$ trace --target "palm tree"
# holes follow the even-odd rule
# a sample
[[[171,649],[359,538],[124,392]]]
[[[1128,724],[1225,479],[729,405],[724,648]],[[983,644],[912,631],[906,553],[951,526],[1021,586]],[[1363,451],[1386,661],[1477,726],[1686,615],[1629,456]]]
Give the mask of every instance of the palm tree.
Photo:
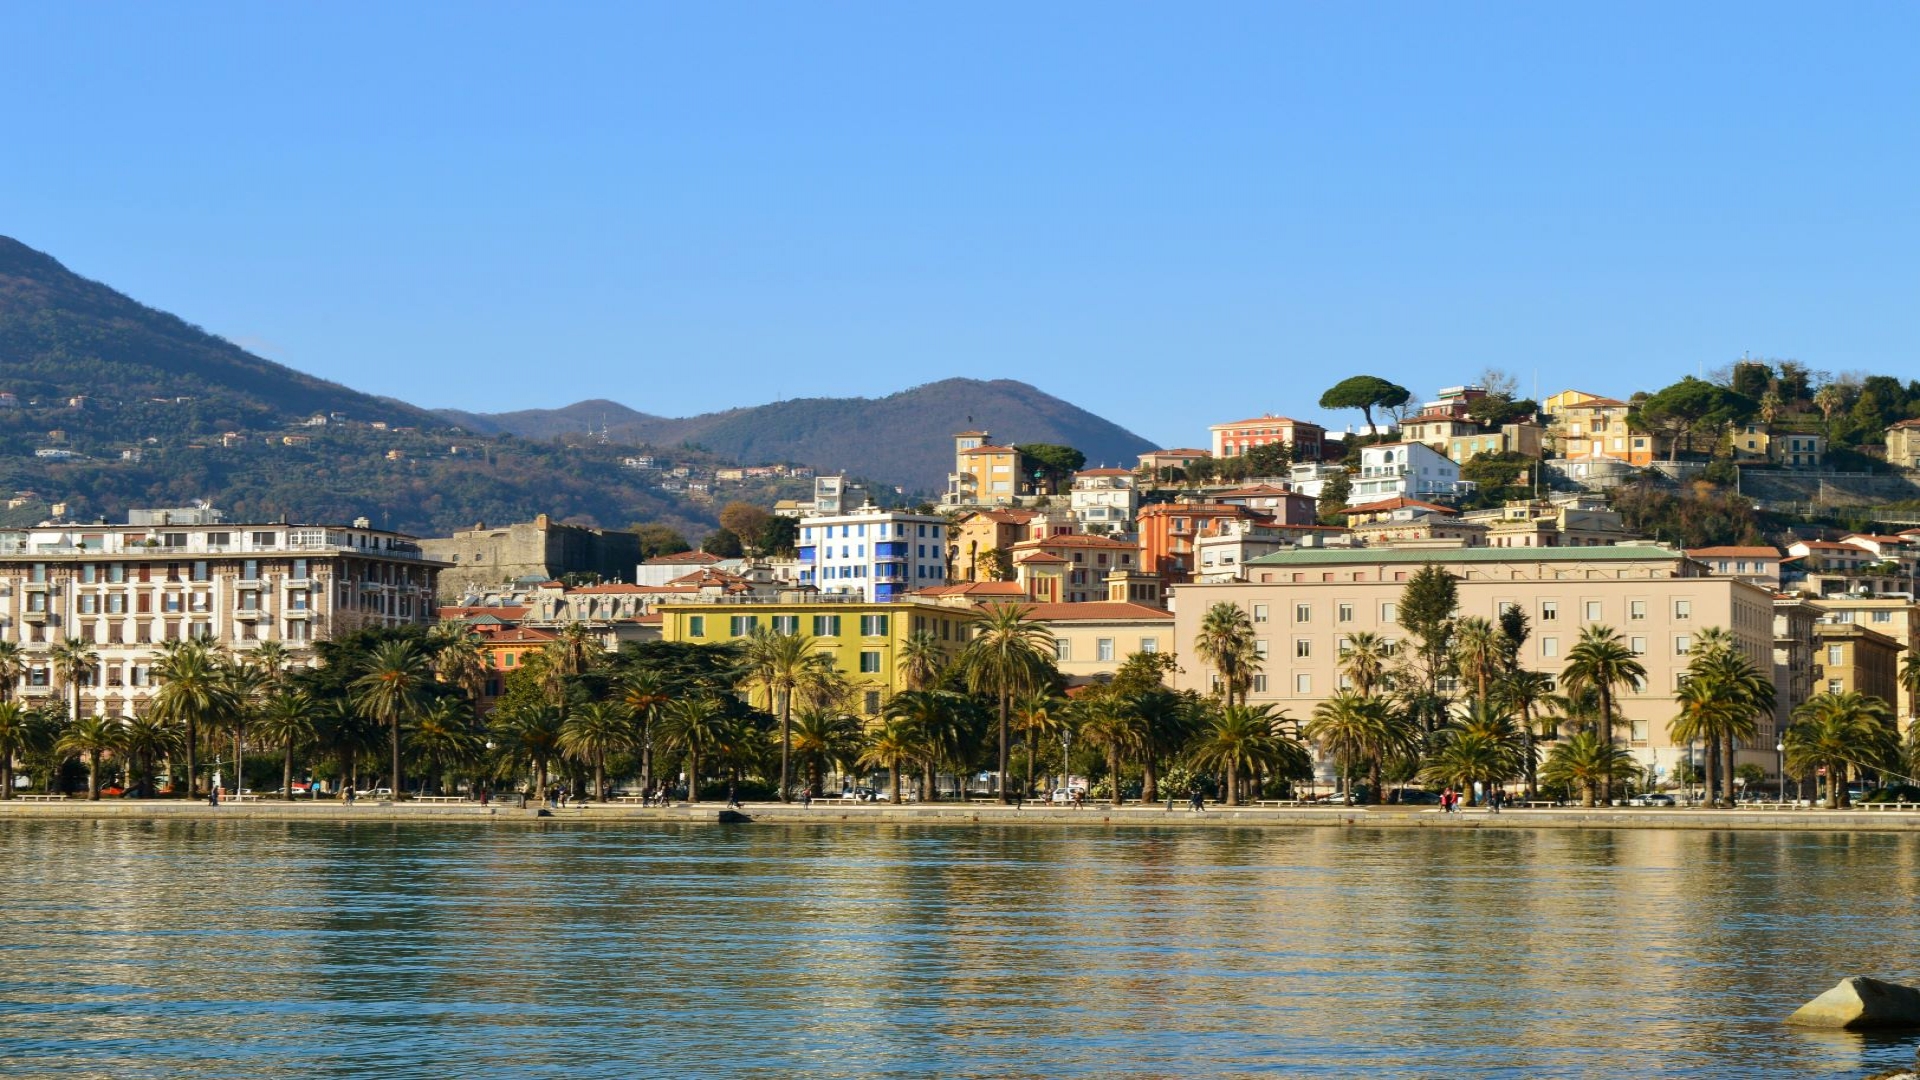
[[[1151,687],[1128,697],[1128,707],[1141,718],[1142,726],[1142,743],[1139,749],[1143,768],[1142,802],[1157,802],[1159,795],[1159,767],[1161,762],[1175,753],[1190,740],[1200,708],[1200,699],[1190,692],[1184,693],[1161,687]]]
[[[1066,700],[1045,690],[1025,696],[1015,707],[1012,722],[1014,730],[1020,734],[1026,750],[1026,793],[1032,795],[1035,766],[1041,744],[1056,741],[1069,726]]]
[[[929,631],[922,630],[910,634],[901,645],[897,667],[907,690],[927,690],[937,682],[947,655],[936,637]]]
[[[365,659],[362,674],[350,684],[355,694],[355,703],[360,712],[389,728],[393,793],[396,801],[404,797],[401,751],[401,726],[422,714],[429,700],[432,675],[429,659],[413,641],[393,640],[378,644]]]
[[[43,748],[46,741],[46,729],[37,712],[14,700],[0,700],[0,799],[12,799],[14,794],[14,763],[17,758]]]
[[[721,751],[729,740],[730,719],[719,700],[709,695],[675,701],[666,711],[666,732],[669,745],[683,752],[687,761],[688,803],[699,803],[700,760],[703,755]]]
[[[1362,696],[1371,696],[1384,683],[1391,658],[1390,648],[1385,638],[1376,633],[1368,631],[1357,631],[1347,636],[1339,661],[1341,672],[1353,682],[1355,690]]]
[[[889,771],[890,803],[901,803],[900,775],[902,767],[912,761],[919,749],[918,736],[909,723],[902,719],[884,716],[869,729],[865,746],[856,759],[856,766],[869,770],[883,768]]]
[[[1490,787],[1522,773],[1527,745],[1511,718],[1492,703],[1482,699],[1470,699],[1466,704],[1465,714],[1449,727],[1437,732],[1424,774],[1430,782],[1456,784],[1472,798],[1473,784],[1480,783]]]
[[[1226,777],[1226,806],[1238,806],[1241,770],[1259,770],[1294,775],[1311,770],[1311,761],[1304,749],[1292,739],[1279,734],[1279,725],[1286,719],[1269,705],[1258,706],[1230,705],[1213,710],[1189,750],[1191,762],[1200,769],[1225,771]]]
[[[150,710],[159,719],[182,726],[189,798],[194,794],[197,777],[197,755],[200,729],[233,711],[236,706],[216,652],[206,641],[194,639],[167,643],[151,672],[161,684],[154,696]]]
[[[1902,662],[1899,678],[1901,687],[1909,696],[1909,718],[1920,717],[1920,650],[1910,650]],[[4,676],[5,666],[0,666],[0,676]],[[4,657],[0,657],[0,665],[4,664]]]
[[[887,702],[883,715],[903,724],[919,748],[914,757],[924,769],[923,798],[931,800],[937,797],[936,774],[942,764],[959,773],[978,752],[978,735],[974,721],[977,717],[972,701],[964,695],[943,691],[902,691]]]
[[[805,775],[808,792],[822,791],[826,769],[844,770],[853,763],[859,752],[862,733],[860,721],[844,712],[824,709],[804,709],[794,717],[792,729],[792,748],[794,756]]]
[[[51,664],[58,680],[71,697],[71,719],[77,724],[81,716],[80,687],[83,680],[89,681],[99,662],[99,657],[91,642],[83,638],[68,636],[52,647],[50,654]]]
[[[1491,621],[1482,617],[1470,616],[1457,621],[1453,640],[1456,668],[1474,685],[1476,697],[1484,701],[1488,696],[1490,683],[1504,670],[1506,657],[1503,638]]]
[[[1386,760],[1409,751],[1417,745],[1418,735],[1403,713],[1398,712],[1384,699],[1362,695],[1353,691],[1341,691],[1316,705],[1302,735],[1342,763],[1349,794],[1354,767],[1364,765],[1369,773],[1369,802],[1380,803],[1382,792],[1381,773]]]
[[[1824,768],[1827,779],[1829,805],[1842,810],[1849,805],[1848,783],[1851,769],[1875,769],[1898,757],[1898,743],[1889,706],[1882,699],[1856,691],[1816,695],[1794,711],[1794,721],[1782,736],[1787,766],[1802,774]]]
[[[1719,790],[1731,801],[1734,790],[1734,754],[1738,740],[1754,738],[1758,730],[1758,717],[1772,712],[1776,695],[1770,677],[1762,675],[1744,652],[1714,642],[1696,650],[1689,664],[1689,679],[1675,695],[1681,711],[1669,725],[1670,735],[1677,742],[1702,741],[1723,747],[1720,756],[1722,775]]]
[[[153,798],[153,769],[157,761],[174,753],[179,749],[183,740],[180,728],[149,713],[123,719],[120,750],[126,757],[133,772],[129,779],[129,784],[136,784],[144,797]]]
[[[248,728],[262,706],[264,698],[274,687],[274,676],[270,669],[243,661],[238,663],[230,662],[223,665],[222,673],[235,707],[226,717],[228,730],[232,733],[235,765],[235,791],[244,792],[244,746]]]
[[[605,796],[605,764],[608,756],[631,749],[637,741],[632,714],[623,704],[616,702],[594,702],[573,711],[562,725],[558,745],[563,753],[592,767],[595,800],[603,800]]]
[[[1583,629],[1578,643],[1569,650],[1567,663],[1560,676],[1571,692],[1592,689],[1598,696],[1598,717],[1595,722],[1596,734],[1605,741],[1610,750],[1613,746],[1612,728],[1616,717],[1614,695],[1618,687],[1637,685],[1646,678],[1646,670],[1617,632],[1603,625],[1591,623]],[[1613,780],[1610,772],[1603,780],[1602,799],[1611,803]],[[1602,763],[1611,766],[1615,759],[1610,754],[1603,756]]]
[[[791,720],[794,695],[808,685],[819,680],[831,667],[831,658],[815,649],[815,638],[801,633],[783,634],[757,630],[748,645],[748,664],[752,677],[765,684],[769,695],[768,708],[778,710],[781,734],[781,764],[779,797],[782,802],[791,802]]]
[[[1195,643],[1195,653],[1218,674],[1225,704],[1244,703],[1259,663],[1254,629],[1246,611],[1238,605],[1224,601],[1212,605],[1205,613]]]
[[[564,719],[559,710],[545,702],[495,710],[489,716],[488,732],[501,759],[515,768],[531,768],[535,791],[545,791],[548,784],[550,763],[560,751],[558,745]]]
[[[278,640],[267,640],[260,642],[245,654],[245,662],[265,674],[269,685],[275,690],[279,689],[286,675],[286,669],[291,659],[289,651],[284,643]]]
[[[1610,739],[1603,742],[1596,730],[1585,730],[1555,744],[1539,771],[1540,778],[1545,784],[1580,788],[1584,807],[1596,806],[1596,795],[1614,774],[1632,770],[1633,758],[1629,751],[1613,745]]]
[[[26,658],[18,642],[0,641],[0,703],[10,701],[20,680],[26,672]]]
[[[620,680],[621,699],[638,725],[637,740],[640,753],[641,783],[644,791],[651,791],[653,786],[653,756],[656,726],[663,710],[671,699],[668,680],[658,671],[641,667],[628,673]]]
[[[94,715],[73,722],[63,732],[55,746],[56,752],[70,756],[85,756],[88,761],[89,783],[89,801],[97,801],[100,797],[99,765],[102,754],[117,749],[121,744],[122,729],[118,722],[99,715]]]
[[[460,689],[470,702],[478,702],[484,689],[489,669],[486,656],[481,647],[480,638],[465,623],[444,621],[429,632],[426,643],[434,670],[442,680]]]
[[[1101,694],[1086,701],[1081,709],[1080,735],[1089,745],[1105,752],[1108,766],[1111,806],[1122,806],[1121,771],[1123,759],[1143,750],[1146,740],[1145,724],[1141,716],[1133,710],[1130,702],[1110,694]]]
[[[605,648],[584,623],[570,622],[561,629],[555,640],[547,645],[545,651],[557,676],[577,676],[591,670],[597,661],[605,656]]]
[[[423,765],[435,793],[444,790],[444,777],[448,772],[478,761],[485,752],[485,740],[474,730],[471,705],[464,699],[450,695],[434,699],[410,722],[407,742],[412,758]]]
[[[305,692],[284,690],[270,696],[256,718],[255,729],[267,743],[280,745],[283,752],[283,779],[282,790],[289,802],[295,798],[291,785],[296,748],[315,738],[316,730],[312,715],[313,701]]]
[[[967,643],[960,659],[962,673],[969,691],[993,694],[998,706],[998,742],[997,771],[1001,803],[1012,801],[1007,782],[1009,758],[1009,725],[1012,700],[1051,685],[1055,670],[1050,658],[1054,651],[1053,635],[1047,628],[1028,619],[1032,608],[1010,604],[994,604],[983,609],[973,618],[974,635]]]
[[[1536,724],[1541,708],[1551,700],[1553,683],[1552,678],[1544,673],[1515,668],[1506,673],[1495,686],[1493,698],[1503,708],[1518,715],[1526,749],[1526,792],[1530,797],[1537,792]]]

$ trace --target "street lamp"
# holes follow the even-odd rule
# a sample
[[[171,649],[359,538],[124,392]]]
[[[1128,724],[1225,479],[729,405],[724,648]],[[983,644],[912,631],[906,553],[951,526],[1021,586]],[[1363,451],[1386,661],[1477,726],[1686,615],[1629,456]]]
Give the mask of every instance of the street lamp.
[[[1777,739],[1776,744],[1777,764],[1778,772],[1779,802],[1784,804],[1784,742]]]
[[[1067,797],[1067,801],[1071,804],[1071,784],[1069,755],[1073,732],[1069,729],[1062,731],[1063,757],[1063,764],[1061,786],[1062,791]]]

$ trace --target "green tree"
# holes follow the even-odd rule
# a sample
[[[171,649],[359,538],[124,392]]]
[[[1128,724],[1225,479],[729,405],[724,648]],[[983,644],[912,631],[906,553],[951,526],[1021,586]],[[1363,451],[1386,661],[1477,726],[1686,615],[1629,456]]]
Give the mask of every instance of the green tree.
[[[723,507],[718,516],[721,527],[733,535],[744,550],[751,552],[772,516],[765,508],[743,501],[732,501]]]
[[[47,730],[35,711],[14,700],[0,700],[0,799],[12,799],[14,795],[14,761],[44,747],[47,742]]]
[[[1121,778],[1123,760],[1144,752],[1147,737],[1146,726],[1143,719],[1124,696],[1102,693],[1090,695],[1081,702],[1079,734],[1089,746],[1104,752],[1108,769],[1111,806],[1120,806],[1123,802]]]
[[[931,631],[922,630],[911,633],[901,647],[897,667],[903,682],[908,690],[925,690],[937,683],[946,659],[945,650]]]
[[[902,719],[884,717],[875,723],[868,733],[865,746],[856,759],[857,766],[864,769],[886,769],[889,774],[889,801],[895,805],[901,802],[900,770],[913,761],[919,749],[918,735],[909,723]]]
[[[699,803],[700,764],[702,757],[722,753],[732,736],[730,716],[716,697],[702,696],[675,701],[667,708],[665,717],[666,737],[669,745],[684,754],[688,782],[688,803]]]
[[[1356,375],[1343,380],[1327,390],[1320,398],[1318,404],[1322,409],[1339,409],[1350,408],[1362,410],[1368,434],[1376,433],[1376,427],[1372,413],[1372,408],[1396,408],[1406,404],[1411,398],[1411,392],[1406,388],[1379,377],[1370,375]]]
[[[1526,742],[1517,726],[1495,703],[1482,699],[1470,699],[1463,714],[1454,724],[1437,732],[1423,774],[1429,782],[1458,785],[1472,799],[1473,786],[1476,782],[1492,788],[1522,773],[1528,751]]]
[[[1194,645],[1196,655],[1214,670],[1219,680],[1219,689],[1226,704],[1244,704],[1259,665],[1252,622],[1245,609],[1233,603],[1223,601],[1210,606],[1204,615]]]
[[[1476,699],[1486,700],[1490,686],[1506,668],[1506,648],[1499,632],[1490,620],[1475,615],[1458,619],[1455,628],[1453,645],[1454,666],[1473,687]]]
[[[550,763],[560,754],[559,741],[565,718],[558,709],[543,699],[499,704],[489,716],[488,734],[502,763],[513,769],[530,769],[533,790],[543,793],[548,787]]]
[[[1026,752],[1026,771],[1025,792],[1031,796],[1034,789],[1034,775],[1036,760],[1041,755],[1043,746],[1050,747],[1071,725],[1067,700],[1053,694],[1050,688],[1025,695],[1015,706],[1012,716],[1012,722],[1021,739]]]
[[[366,659],[361,675],[353,681],[356,707],[365,715],[380,722],[388,728],[390,736],[392,785],[395,801],[404,798],[401,746],[402,727],[424,713],[431,698],[432,671],[429,658],[413,641],[395,640],[378,645]]]
[[[1553,680],[1547,674],[1516,668],[1502,676],[1493,689],[1493,697],[1501,708],[1518,717],[1525,745],[1526,791],[1530,797],[1538,791],[1536,738],[1538,733],[1537,723],[1543,709],[1553,697]]]
[[[118,749],[122,743],[120,722],[98,715],[94,715],[79,719],[68,725],[56,743],[55,749],[59,753],[71,756],[83,756],[87,759],[89,800],[96,801],[100,798],[100,764],[102,755]]]
[[[1365,769],[1368,775],[1368,802],[1379,803],[1382,793],[1382,771],[1385,762],[1393,756],[1411,753],[1418,745],[1418,733],[1404,714],[1395,711],[1386,700],[1351,690],[1343,690],[1317,704],[1303,730],[1304,736],[1341,764],[1350,794],[1355,770]]]
[[[1022,468],[1039,473],[1046,488],[1046,494],[1058,494],[1077,471],[1085,466],[1086,455],[1073,447],[1053,444],[1021,444],[1014,446],[1022,458]]]
[[[26,672],[26,663],[25,656],[19,644],[11,641],[0,641],[0,703],[11,701],[19,682]]]
[[[80,686],[90,680],[99,663],[99,656],[90,641],[78,637],[68,636],[53,646],[50,655],[50,661],[56,677],[71,699],[71,720],[77,724],[81,717]]]
[[[1664,388],[1643,401],[1637,414],[1639,422],[1650,430],[1666,434],[1671,440],[1670,458],[1681,444],[1696,427],[1721,427],[1746,420],[1758,410],[1758,402],[1730,390],[1688,375],[1677,383]]]
[[[1697,740],[1717,746],[1720,765],[1719,793],[1730,802],[1734,795],[1735,751],[1738,741],[1756,737],[1759,717],[1772,713],[1776,694],[1769,675],[1763,675],[1744,653],[1735,648],[1729,635],[1702,635],[1689,661],[1689,678],[1675,695],[1680,711],[1668,726],[1673,741],[1690,743]]]
[[[136,786],[143,797],[154,797],[153,771],[157,761],[179,751],[183,740],[180,728],[150,713],[122,719],[119,751],[127,758],[131,774],[127,780],[128,786]]]
[[[1646,671],[1617,632],[1603,625],[1591,624],[1583,628],[1579,641],[1570,650],[1560,679],[1570,691],[1591,690],[1597,697],[1597,714],[1594,724],[1595,737],[1605,742],[1608,750],[1614,747],[1612,729],[1617,717],[1615,695],[1619,689],[1639,684],[1646,676]],[[1609,804],[1613,796],[1613,777],[1610,771],[1603,779],[1602,796]],[[1600,760],[1607,764],[1615,759],[1608,756]]]
[[[1351,477],[1345,472],[1340,472],[1326,478],[1322,483],[1320,496],[1317,501],[1317,522],[1323,525],[1336,526],[1343,525],[1351,493]]]
[[[283,759],[283,782],[281,790],[289,802],[295,798],[292,783],[295,754],[301,746],[315,740],[316,731],[312,713],[315,703],[302,691],[281,691],[268,698],[256,721],[255,729],[262,739],[281,748]]]
[[[1635,765],[1630,751],[1612,744],[1611,740],[1602,740],[1597,732],[1585,729],[1554,745],[1539,771],[1540,780],[1546,785],[1579,790],[1584,807],[1595,807],[1597,795],[1613,776],[1628,773]]]
[[[1897,759],[1899,747],[1890,709],[1882,699],[1856,691],[1818,694],[1794,710],[1794,719],[1782,737],[1787,767],[1802,775],[1824,769],[1827,780],[1827,802],[1832,808],[1843,809],[1850,805],[1848,786],[1854,771],[1880,768]]]
[[[1189,749],[1189,759],[1196,768],[1225,773],[1225,805],[1238,806],[1242,777],[1258,770],[1292,776],[1311,773],[1311,758],[1298,743],[1281,733],[1280,724],[1286,719],[1269,705],[1254,706],[1229,705],[1210,710]]]
[[[769,708],[776,710],[780,720],[781,763],[778,796],[782,802],[791,802],[791,721],[794,696],[828,677],[833,669],[829,655],[817,651],[815,638],[800,633],[782,634],[758,629],[748,641],[746,657],[750,677],[764,685],[768,692]]]
[[[970,692],[991,694],[997,705],[998,733],[997,775],[1001,802],[1012,801],[1007,781],[1009,762],[1009,726],[1012,701],[1051,685],[1056,673],[1051,657],[1055,647],[1050,630],[1030,619],[1031,607],[1009,604],[994,604],[980,610],[972,621],[973,635],[965,646],[959,661],[960,674]]]
[[[722,529],[709,534],[701,543],[701,551],[726,559],[742,558],[745,554],[744,548],[738,539],[732,532]]]
[[[635,523],[629,527],[639,538],[640,558],[644,560],[690,551],[693,547],[684,535],[667,525]]]
[[[182,727],[187,776],[186,787],[190,797],[196,791],[199,731],[238,708],[223,674],[218,654],[202,639],[174,642],[163,649],[151,672],[160,684],[149,709],[153,715]]]
[[[807,791],[816,793],[823,790],[824,778],[827,769],[846,770],[858,758],[863,734],[860,721],[844,712],[814,708],[803,710],[794,717],[791,731],[793,757],[806,777]]]
[[[573,711],[562,724],[557,745],[561,752],[592,768],[594,800],[604,801],[606,794],[606,764],[609,757],[632,749],[637,741],[631,712],[621,702],[592,702]]]
[[[1451,652],[1455,630],[1454,618],[1458,608],[1458,583],[1455,577],[1437,565],[1428,564],[1412,575],[1402,590],[1397,611],[1398,621],[1416,641],[1415,654],[1421,688],[1431,699],[1441,699],[1440,679],[1453,669]],[[1428,727],[1436,726],[1436,717],[1425,717]]]
[[[636,736],[640,758],[642,790],[651,792],[654,784],[653,767],[654,745],[662,712],[672,700],[672,687],[666,675],[657,669],[637,666],[626,671],[619,683],[620,699],[633,717],[637,726]]]

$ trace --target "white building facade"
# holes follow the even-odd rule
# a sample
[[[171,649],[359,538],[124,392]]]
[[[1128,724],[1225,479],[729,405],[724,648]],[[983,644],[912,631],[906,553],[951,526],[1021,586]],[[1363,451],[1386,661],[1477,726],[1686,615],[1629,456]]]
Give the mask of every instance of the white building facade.
[[[872,601],[889,601],[918,588],[945,585],[947,525],[943,517],[863,507],[846,514],[812,516],[802,519],[798,544],[799,584],[815,586],[823,595],[857,595]]]
[[[1349,502],[1356,505],[1398,497],[1422,499],[1455,497],[1473,486],[1460,480],[1460,466],[1446,456],[1421,443],[1400,442],[1362,447],[1360,472],[1353,480]]]

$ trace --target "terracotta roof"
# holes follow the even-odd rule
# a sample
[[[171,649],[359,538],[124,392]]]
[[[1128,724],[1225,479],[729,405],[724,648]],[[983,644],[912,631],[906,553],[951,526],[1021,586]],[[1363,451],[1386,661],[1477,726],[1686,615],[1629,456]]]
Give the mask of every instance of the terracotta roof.
[[[1109,621],[1149,619],[1172,622],[1174,614],[1161,608],[1129,602],[1094,601],[1079,603],[1046,603],[1031,605],[1029,617],[1036,621],[1046,622],[1061,621]]]
[[[1045,538],[1020,541],[1013,545],[1014,551],[1044,547],[1069,547],[1137,550],[1138,545],[1110,539],[1106,537],[1083,534],[1056,534]]]
[[[1896,429],[1904,429],[1920,427],[1920,419],[1908,419],[1899,421],[1889,425],[1889,430]]]
[[[1754,546],[1718,546],[1694,549],[1686,549],[1686,554],[1692,557],[1777,558],[1782,554],[1772,547]]]
[[[487,645],[542,645],[557,639],[556,634],[532,628],[518,627],[489,628],[479,632]]]
[[[1903,535],[1889,536],[1870,534],[1850,534],[1843,540],[1850,541],[1863,541],[1881,544],[1904,544],[1913,543],[1915,538]]]
[[[1628,403],[1614,399],[1602,397],[1597,397],[1592,399],[1560,406],[1564,410],[1577,409],[1610,408],[1626,407]]]
[[[1349,516],[1358,514],[1412,508],[1453,515],[1457,515],[1459,511],[1448,507],[1403,497],[1395,497],[1390,499],[1348,508],[1344,513]]]
[[[1167,448],[1146,453],[1140,456],[1156,456],[1189,455],[1203,457],[1211,456],[1211,451],[1206,449],[1190,448]]]
[[[962,522],[977,517],[984,517],[1005,524],[1026,524],[1039,515],[1036,511],[1020,509],[997,509],[991,510],[976,511],[966,515]]]
[[[1267,416],[1263,417],[1232,421],[1219,424],[1211,425],[1210,430],[1251,425],[1274,424],[1281,424],[1317,427],[1319,426],[1283,416]]]
[[[645,560],[643,565],[682,564],[709,564],[723,561],[722,557],[701,551],[694,550],[685,552],[659,556]]]
[[[1025,589],[1016,582],[994,581],[986,582],[967,582],[951,585],[926,587],[915,591],[917,595],[928,597],[959,596],[1026,596]]]
[[[1015,562],[1021,564],[1046,563],[1051,564],[1068,564],[1070,560],[1041,551],[1031,551],[1016,557]]]
[[[565,590],[568,595],[617,595],[650,593],[656,590],[652,587],[620,583],[603,584],[572,587]]]
[[[984,445],[962,451],[962,455],[991,454],[1004,454],[1017,453],[1014,447],[1007,446]]]
[[[663,625],[663,613],[656,611],[635,618],[631,621],[638,624],[649,625]]]
[[[1212,497],[1218,499],[1234,497],[1248,497],[1264,495],[1288,495],[1297,494],[1290,489],[1274,485],[1256,485],[1247,487],[1215,492],[1211,493]]]

